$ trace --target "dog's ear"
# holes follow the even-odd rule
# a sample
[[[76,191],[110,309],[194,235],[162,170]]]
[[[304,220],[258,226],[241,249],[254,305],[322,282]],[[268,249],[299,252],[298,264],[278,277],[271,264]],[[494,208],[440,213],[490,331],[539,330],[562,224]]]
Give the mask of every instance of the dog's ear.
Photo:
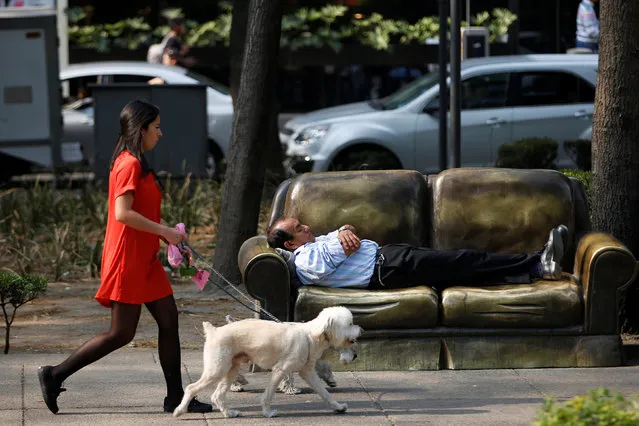
[[[335,334],[335,329],[336,323],[335,319],[331,316],[327,316],[322,332],[323,332],[323,335],[328,342],[331,342],[332,338],[334,338]]]

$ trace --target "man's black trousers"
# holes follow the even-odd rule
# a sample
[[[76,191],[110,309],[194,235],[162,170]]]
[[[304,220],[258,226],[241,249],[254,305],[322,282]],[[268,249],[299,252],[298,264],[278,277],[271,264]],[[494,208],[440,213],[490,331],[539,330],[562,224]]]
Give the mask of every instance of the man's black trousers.
[[[441,289],[451,286],[472,286],[505,283],[523,283],[530,282],[535,275],[534,271],[538,270],[540,259],[540,253],[522,254],[506,254],[490,253],[474,250],[464,250],[442,251],[421,247],[416,247],[405,244],[391,244],[383,246],[379,249],[377,261],[369,288],[374,289],[390,289],[426,285]]]

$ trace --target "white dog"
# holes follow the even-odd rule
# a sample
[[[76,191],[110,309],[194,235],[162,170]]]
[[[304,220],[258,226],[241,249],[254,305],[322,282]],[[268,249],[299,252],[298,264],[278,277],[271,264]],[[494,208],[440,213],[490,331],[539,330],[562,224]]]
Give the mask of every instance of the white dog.
[[[361,332],[361,327],[354,325],[351,312],[345,307],[324,308],[314,320],[304,323],[283,323],[254,319],[237,321],[215,329],[208,321],[203,323],[206,339],[204,347],[203,372],[199,380],[187,386],[181,404],[173,411],[176,417],[186,412],[189,401],[200,391],[209,385],[218,384],[211,397],[212,403],[217,406],[225,417],[236,417],[240,415],[240,411],[229,409],[226,405],[225,396],[235,379],[241,365],[249,361],[262,368],[272,370],[271,379],[262,397],[262,409],[265,417],[277,416],[277,411],[271,408],[271,401],[276,388],[282,379],[290,373],[297,372],[320,397],[337,413],[344,413],[348,406],[335,401],[323,385],[315,370],[316,362],[328,348],[347,349],[355,343]]]
[[[320,359],[316,363],[315,369],[319,377],[330,387],[336,387],[337,383],[332,371],[330,362],[325,360]],[[277,390],[289,395],[293,395],[301,393],[301,389],[296,387],[294,381],[294,373],[289,373],[278,385]],[[244,385],[248,385],[248,380],[239,372],[235,380],[230,387],[230,392],[244,392]],[[340,360],[345,364],[349,363],[357,357],[352,348],[340,350]],[[239,320],[227,314],[225,318],[227,323],[237,322]]]

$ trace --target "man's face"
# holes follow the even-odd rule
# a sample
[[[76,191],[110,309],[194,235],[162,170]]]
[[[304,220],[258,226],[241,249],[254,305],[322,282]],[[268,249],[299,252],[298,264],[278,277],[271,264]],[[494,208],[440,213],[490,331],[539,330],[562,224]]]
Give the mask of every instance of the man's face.
[[[292,239],[284,243],[284,244],[287,249],[292,251],[302,246],[307,243],[315,241],[315,237],[309,226],[301,224],[296,218],[286,218],[280,222],[280,223],[277,227],[290,233],[293,237]]]

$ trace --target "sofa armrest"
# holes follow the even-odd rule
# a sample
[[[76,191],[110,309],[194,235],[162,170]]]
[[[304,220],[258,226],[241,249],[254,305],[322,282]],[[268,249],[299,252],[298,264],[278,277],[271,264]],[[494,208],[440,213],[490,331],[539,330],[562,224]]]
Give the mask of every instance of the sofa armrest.
[[[633,255],[625,245],[610,235],[603,233],[588,233],[579,240],[575,257],[574,276],[583,285],[585,313],[585,333],[595,335],[616,334],[620,333],[619,320],[619,310],[621,298],[625,289],[634,279],[637,273],[637,262]]]
[[[261,307],[282,321],[289,321],[291,317],[291,301],[292,295],[288,268],[282,256],[269,246],[265,236],[256,236],[250,238],[243,243],[238,254],[238,262],[243,281],[249,294],[260,302]],[[269,319],[267,316],[261,315],[261,319]]]

